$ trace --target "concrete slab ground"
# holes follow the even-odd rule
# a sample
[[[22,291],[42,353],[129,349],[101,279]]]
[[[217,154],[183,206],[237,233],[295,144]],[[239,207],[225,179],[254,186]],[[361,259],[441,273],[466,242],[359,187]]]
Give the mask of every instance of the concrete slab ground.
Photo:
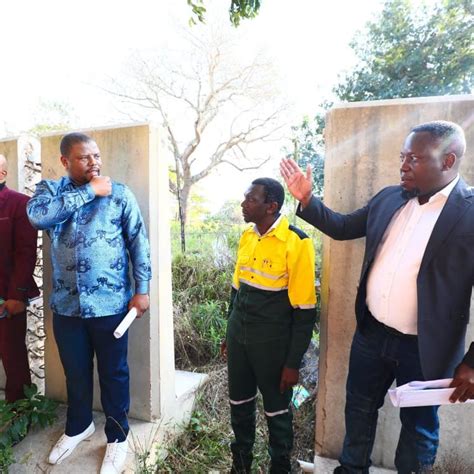
[[[80,443],[73,453],[59,465],[52,466],[47,463],[47,458],[51,449],[62,434],[64,430],[66,415],[66,405],[60,405],[58,412],[58,419],[53,426],[43,429],[31,430],[27,437],[14,448],[15,458],[19,461],[10,468],[9,473],[14,474],[60,474],[64,473],[75,474],[93,474],[99,472],[106,446],[106,440],[104,432],[105,418],[102,412],[94,412],[94,422],[97,429],[91,438]],[[189,421],[194,402],[196,389],[206,380],[207,375],[188,372],[176,371],[176,405],[173,413],[169,413],[164,419],[151,423],[130,418],[130,432],[128,438],[129,446],[125,472],[127,474],[140,471],[145,472],[139,460],[146,451],[150,451],[149,466],[156,458],[157,447],[161,454],[166,450],[167,443],[183,429]]]
[[[302,472],[312,472],[315,474],[332,474],[334,469],[340,464],[334,459],[324,458],[319,456],[315,456],[313,467],[313,471],[307,471],[303,470]],[[384,468],[372,467],[370,470],[370,474],[391,474],[397,471],[389,470]]]

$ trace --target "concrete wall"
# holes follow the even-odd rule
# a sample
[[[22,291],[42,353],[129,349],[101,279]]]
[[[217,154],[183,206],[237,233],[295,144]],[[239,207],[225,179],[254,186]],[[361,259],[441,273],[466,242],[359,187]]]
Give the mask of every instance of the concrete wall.
[[[460,96],[393,100],[338,105],[328,113],[326,128],[325,203],[331,208],[344,214],[363,206],[382,187],[399,183],[399,153],[404,140],[411,127],[420,123],[437,119],[449,120],[460,124],[466,132],[468,148],[460,173],[469,184],[474,184],[474,96]],[[325,238],[323,251],[320,380],[317,405],[316,442],[316,452],[323,456],[337,458],[341,451],[344,432],[345,385],[350,344],[355,326],[354,303],[364,248],[364,240],[338,242]],[[445,407],[441,408],[441,443],[440,456],[456,455],[471,463],[474,441],[474,405]],[[380,414],[376,442],[372,459],[375,464],[393,466],[393,460],[399,432],[398,411],[386,403]],[[468,341],[474,340],[473,323],[468,330]]]
[[[175,398],[173,325],[172,320],[170,239],[168,213],[168,167],[160,151],[158,130],[147,125],[85,131],[97,142],[101,152],[103,165],[101,174],[111,176],[114,180],[127,184],[136,196],[146,224],[150,241],[153,276],[150,295],[150,311],[142,319],[135,321],[130,330],[129,339],[129,361],[131,377],[131,417],[149,421],[158,418],[167,405],[173,404]],[[65,382],[52,329],[51,314],[47,303],[51,288],[50,249],[48,239],[45,237],[44,254],[45,269],[44,274],[45,312],[47,339],[45,354],[46,376],[46,395],[57,400],[66,400]],[[43,179],[57,179],[65,173],[60,161],[59,144],[62,135],[45,136],[41,141]],[[96,382],[95,407],[100,408],[99,390]]]

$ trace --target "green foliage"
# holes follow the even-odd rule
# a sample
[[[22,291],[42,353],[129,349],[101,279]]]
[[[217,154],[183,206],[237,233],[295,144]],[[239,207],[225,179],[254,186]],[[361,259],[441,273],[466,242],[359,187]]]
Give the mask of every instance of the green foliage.
[[[474,86],[474,50],[472,46],[474,37],[474,8],[470,0],[439,0],[417,7],[408,0],[386,0],[382,11],[374,21],[367,23],[365,30],[357,34],[351,44],[360,62],[353,71],[345,76],[333,90],[338,98],[345,101],[362,101],[409,97],[464,93],[470,93]],[[319,111],[311,122],[307,117],[300,125],[293,128],[296,153],[300,165],[303,169],[309,163],[313,169],[314,189],[316,194],[322,194],[324,177],[324,113]],[[325,103],[320,107],[327,110],[331,104]]]
[[[227,379],[227,370],[225,365],[215,366],[208,373],[209,379],[207,383],[199,389],[197,396],[193,413],[189,424],[184,431],[167,450],[169,456],[157,463],[156,472],[165,473],[183,472],[197,474],[206,474],[212,471],[229,472],[231,464],[231,457],[230,444],[233,438],[230,422],[230,413],[228,400]],[[266,420],[263,414],[262,397],[258,397],[257,425],[256,430],[256,441],[254,449],[254,460],[252,472],[265,472],[268,465]],[[311,440],[313,445],[314,435]]]
[[[228,400],[227,377],[227,370],[225,365],[216,365],[208,372],[209,380],[198,390],[194,411],[189,424],[181,435],[177,437],[167,450],[168,456],[157,463],[156,472],[163,473],[172,473],[181,472],[197,474],[206,474],[212,471],[229,472],[231,464],[231,457],[230,444],[233,438],[230,422],[230,412]],[[299,409],[294,411],[294,448],[293,452],[294,464],[292,472],[297,472],[296,459],[312,459],[314,455],[314,424],[315,419],[314,406],[314,394],[302,404]],[[268,472],[269,458],[267,451],[268,434],[261,396],[257,396],[257,409],[256,440],[253,452],[254,458],[252,469],[252,473],[259,473]]]
[[[474,84],[474,51],[472,47],[474,36],[474,7],[470,0],[440,0],[415,8],[410,0],[386,0],[382,11],[376,20],[368,23],[365,31],[357,35],[351,45],[359,59],[359,63],[353,72],[349,73],[334,90],[339,99],[350,101],[364,101],[390,98],[428,96],[471,92]]]
[[[187,4],[191,7],[193,16],[189,19],[189,22],[190,26],[195,25],[199,22],[204,24],[205,20],[205,17],[206,9],[204,5],[203,0],[187,0]]]
[[[217,261],[228,260],[236,255],[239,240],[244,227],[242,224],[233,224],[229,222],[221,221],[211,216],[198,225],[189,225],[186,232],[186,254],[191,255],[201,255],[205,253],[210,260]],[[182,255],[180,239],[180,226],[179,222],[173,221],[171,224],[171,236],[172,256]]]
[[[176,302],[185,295],[188,303],[194,304],[212,301],[227,301],[230,294],[230,289],[233,272],[234,262],[229,262],[225,267],[220,269],[216,267],[207,255],[178,255],[173,259],[172,270],[173,293]]]
[[[217,357],[219,353],[220,344],[225,335],[227,319],[225,316],[227,313],[227,304],[224,304],[220,301],[208,301],[206,302],[195,305],[191,310],[191,321],[196,332],[197,336],[208,342],[210,354],[213,357]]]
[[[241,19],[250,19],[256,17],[259,11],[261,4],[261,0],[232,0],[231,5],[229,10],[231,23],[235,26],[239,26]]]
[[[4,400],[0,400],[0,473],[7,473],[9,466],[15,462],[13,454],[12,446],[20,441],[26,436],[28,429],[36,426],[45,427],[52,424],[57,417],[56,413],[57,403],[49,399],[38,393],[36,385],[25,387],[25,394],[26,398],[17,401],[13,403],[9,403]]]
[[[324,137],[323,135],[325,123],[324,110],[316,114],[312,120],[308,117],[304,117],[302,123],[298,126],[292,126],[294,150],[292,153],[286,153],[295,159],[304,171],[309,164],[312,170],[314,193],[319,196],[323,196],[324,182]]]
[[[150,431],[147,437],[137,436],[131,428],[128,437],[128,442],[130,450],[133,452],[134,458],[134,465],[133,472],[136,474],[157,474],[156,465],[157,461],[155,456],[153,456],[153,449],[156,448],[156,440],[158,439],[161,426],[161,422],[159,422],[154,429]],[[163,449],[161,445],[157,450],[157,455],[162,457],[163,453],[159,451]]]
[[[230,261],[223,267],[216,266],[207,254],[201,255],[191,255],[187,254],[175,257],[173,261],[173,287],[175,331],[175,351],[176,363],[179,368],[191,368],[202,367],[219,359],[220,344],[225,335],[226,322],[234,262]]]
[[[261,0],[231,0],[231,4],[229,10],[230,21],[235,27],[239,27],[241,19],[250,19],[256,17],[259,11],[261,4]],[[204,24],[205,20],[206,8],[203,0],[187,0],[188,5],[191,6],[193,16],[189,20],[190,26],[195,25],[199,22]]]

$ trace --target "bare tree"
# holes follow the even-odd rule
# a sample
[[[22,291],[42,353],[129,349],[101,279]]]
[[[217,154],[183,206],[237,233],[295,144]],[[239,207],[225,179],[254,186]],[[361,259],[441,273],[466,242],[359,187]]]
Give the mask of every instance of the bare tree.
[[[157,112],[168,134],[170,148],[174,156],[175,168],[170,180],[170,189],[178,198],[182,228],[182,243],[184,248],[184,230],[186,222],[190,192],[193,186],[207,176],[217,167],[225,163],[240,171],[259,168],[269,157],[255,155],[256,145],[268,140],[275,140],[277,131],[282,128],[281,117],[284,106],[275,106],[276,93],[272,88],[271,68],[257,57],[242,65],[236,64],[235,51],[230,44],[221,38],[205,40],[190,36],[188,42],[190,49],[173,55],[175,59],[171,61],[163,54],[136,54],[129,69],[129,77],[114,80],[108,90],[124,103],[147,111],[147,115]]]

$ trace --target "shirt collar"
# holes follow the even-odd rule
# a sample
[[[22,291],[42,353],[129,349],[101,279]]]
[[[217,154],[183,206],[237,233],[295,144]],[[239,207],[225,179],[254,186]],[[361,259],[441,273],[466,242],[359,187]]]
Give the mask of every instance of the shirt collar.
[[[441,197],[447,199],[454,188],[458,182],[460,178],[459,173],[451,182],[435,194],[431,196],[428,202],[432,202],[437,199]]]
[[[259,237],[264,237],[274,235],[282,241],[286,241],[288,233],[288,229],[289,225],[288,220],[285,215],[280,215],[277,219],[267,231],[265,234],[261,235],[258,230],[255,224],[252,229]]]

